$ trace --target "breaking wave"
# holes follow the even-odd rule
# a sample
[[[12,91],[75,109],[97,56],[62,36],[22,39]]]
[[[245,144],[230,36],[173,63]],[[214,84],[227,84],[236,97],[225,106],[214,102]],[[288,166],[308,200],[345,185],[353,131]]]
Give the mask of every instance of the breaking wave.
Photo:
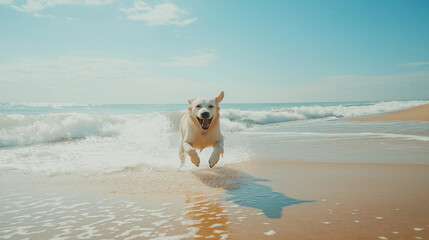
[[[109,105],[87,106],[82,112],[79,106],[60,106],[67,108],[67,112],[57,112],[55,105],[48,105],[48,109],[40,110],[40,105],[32,106],[28,103],[24,112],[16,109],[23,105],[3,105],[0,108],[0,168],[49,173],[85,172],[96,173],[114,172],[132,168],[153,169],[178,169],[180,164],[178,157],[179,125],[180,119],[184,112],[182,106],[176,106],[173,111],[165,112],[155,109],[151,112],[124,114],[123,112],[133,112],[141,106],[128,106],[132,110],[119,106],[122,110],[113,114]],[[249,160],[252,155],[252,148],[239,136],[233,133],[237,131],[248,133],[247,129],[259,126],[311,119],[333,119],[383,113],[408,108],[427,103],[428,101],[393,101],[369,104],[318,106],[307,106],[281,107],[273,109],[265,109],[256,107],[252,110],[226,108],[221,110],[221,127],[226,139],[225,157],[218,163],[221,165]],[[383,137],[410,140],[429,141],[426,136],[419,137],[412,135],[384,135],[365,133],[370,137],[378,138]],[[210,148],[200,153],[202,167],[207,166],[207,160],[210,156]],[[192,164],[188,160],[186,168],[191,168]]]
[[[322,119],[327,118],[334,119],[346,117],[356,117],[360,116],[385,113],[413,107],[420,105],[429,103],[429,101],[392,101],[388,102],[381,102],[373,104],[359,105],[346,105],[324,106],[302,106],[283,108],[261,111],[255,111],[232,109],[222,109],[222,116],[233,122],[238,122],[246,124],[257,124],[261,125],[301,120],[314,119]]]
[[[53,174],[75,172],[88,173],[106,173],[135,168],[150,170],[151,169],[178,169],[180,164],[178,153],[179,136],[176,125],[170,120],[177,118],[178,113],[173,116],[157,113],[134,115],[92,115],[80,113],[68,113],[66,114],[47,114],[35,116],[14,115],[0,116],[0,166],[4,169],[17,169],[27,171]],[[220,166],[225,164],[246,161],[250,153],[245,146],[230,144],[227,155],[219,162]],[[200,155],[203,167],[210,155],[210,149],[205,149]],[[192,168],[191,164],[188,160],[185,168]]]
[[[51,142],[80,139],[91,137],[121,137],[132,134],[134,138],[151,136],[155,137],[166,136],[177,133],[180,119],[185,112],[158,112],[139,114],[95,114],[74,112],[70,113],[49,113],[36,115],[0,114],[0,147],[20,146]],[[390,101],[364,105],[306,106],[273,109],[269,110],[255,110],[221,109],[221,125],[222,131],[228,132],[241,131],[257,125],[262,125],[312,119],[335,119],[345,117],[352,117],[389,112],[417,106],[422,104],[429,103],[429,101]]]
[[[168,119],[163,115],[158,113],[139,115],[93,115],[81,113],[65,113],[63,114],[46,114],[33,116],[19,115],[10,115],[4,116],[0,115],[0,147],[23,145],[28,145],[47,142],[52,142],[73,139],[78,139],[92,136],[109,137],[125,135],[129,132],[136,132],[140,131],[144,134],[149,134],[156,129],[157,132],[161,134],[169,131],[171,127]]]

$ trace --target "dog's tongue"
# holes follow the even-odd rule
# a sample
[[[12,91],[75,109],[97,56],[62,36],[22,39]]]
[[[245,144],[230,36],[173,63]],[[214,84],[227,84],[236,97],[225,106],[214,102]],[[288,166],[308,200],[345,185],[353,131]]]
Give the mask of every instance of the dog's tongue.
[[[206,127],[204,128],[209,127],[209,119],[202,119],[202,123],[203,127]]]

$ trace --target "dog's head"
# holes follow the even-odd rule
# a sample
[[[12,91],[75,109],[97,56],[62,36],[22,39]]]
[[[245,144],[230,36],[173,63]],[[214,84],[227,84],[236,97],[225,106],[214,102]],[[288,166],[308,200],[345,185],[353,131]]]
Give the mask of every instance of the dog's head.
[[[200,126],[202,130],[209,130],[210,126],[214,121],[218,121],[219,113],[219,104],[222,100],[224,96],[223,90],[217,97],[213,98],[196,98],[188,100],[189,105],[188,110],[190,115]]]

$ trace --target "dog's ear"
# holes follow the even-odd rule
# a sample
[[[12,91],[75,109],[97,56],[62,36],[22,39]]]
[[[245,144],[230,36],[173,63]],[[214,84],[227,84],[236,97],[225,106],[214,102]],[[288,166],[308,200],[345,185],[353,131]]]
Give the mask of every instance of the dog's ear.
[[[218,105],[223,99],[224,97],[224,93],[222,90],[220,94],[219,95],[219,96],[216,97],[215,100]]]
[[[189,105],[191,105],[194,100],[196,99],[194,98],[188,100]]]

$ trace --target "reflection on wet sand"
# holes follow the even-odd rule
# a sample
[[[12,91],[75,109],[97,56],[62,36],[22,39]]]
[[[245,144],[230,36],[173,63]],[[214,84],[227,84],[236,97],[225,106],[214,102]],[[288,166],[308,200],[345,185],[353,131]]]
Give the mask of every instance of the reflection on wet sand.
[[[271,218],[281,218],[282,211],[283,207],[304,203],[312,202],[313,201],[300,200],[288,197],[282,193],[273,191],[270,187],[256,183],[262,181],[268,181],[270,180],[256,178],[244,172],[233,169],[222,167],[209,170],[196,171],[192,172],[198,177],[198,179],[207,185],[213,187],[221,187],[225,189],[227,194],[233,195],[225,200],[231,201],[238,205],[262,210],[266,217]]]
[[[220,202],[211,199],[211,196],[196,196],[192,197],[188,196],[186,198],[186,207],[185,214],[186,218],[190,221],[189,226],[190,228],[194,228],[196,232],[194,235],[194,238],[199,238],[201,237],[217,239],[226,239],[228,236],[228,226],[229,220],[228,215],[222,207]]]

